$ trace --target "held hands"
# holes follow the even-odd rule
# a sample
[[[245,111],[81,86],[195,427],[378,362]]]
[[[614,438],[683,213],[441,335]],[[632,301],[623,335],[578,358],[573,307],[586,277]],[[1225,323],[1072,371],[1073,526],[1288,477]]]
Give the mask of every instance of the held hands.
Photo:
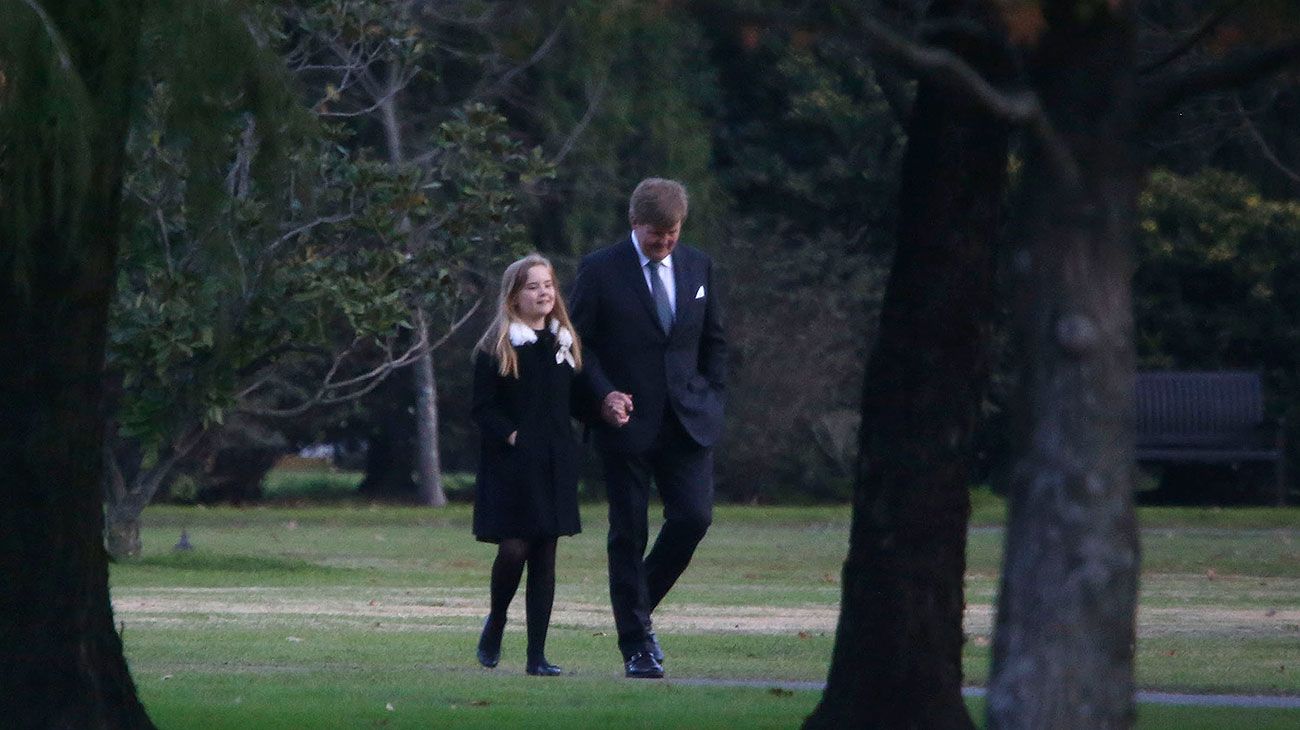
[[[629,421],[633,408],[632,397],[628,394],[616,391],[612,391],[604,397],[601,408],[601,417],[613,427],[622,427]]]

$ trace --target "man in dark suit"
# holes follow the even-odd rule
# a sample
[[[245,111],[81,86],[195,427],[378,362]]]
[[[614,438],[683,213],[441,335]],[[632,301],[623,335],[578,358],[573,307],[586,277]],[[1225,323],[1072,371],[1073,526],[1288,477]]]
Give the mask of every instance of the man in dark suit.
[[[627,677],[663,677],[663,656],[652,628],[651,614],[684,570],[712,520],[713,488],[712,447],[722,432],[726,349],[711,259],[698,250],[677,244],[688,205],[686,189],[675,181],[653,178],[640,182],[629,202],[630,237],[584,257],[578,269],[572,296],[572,320],[581,337],[586,361],[580,382],[601,414],[593,428],[604,466],[609,508],[608,560],[611,600]],[[646,555],[648,497],[652,478],[663,502],[665,522],[651,550]]]

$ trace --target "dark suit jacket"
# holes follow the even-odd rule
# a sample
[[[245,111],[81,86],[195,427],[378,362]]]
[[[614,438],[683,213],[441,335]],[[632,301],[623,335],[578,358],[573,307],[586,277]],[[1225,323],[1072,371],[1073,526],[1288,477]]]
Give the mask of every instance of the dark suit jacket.
[[[651,294],[631,238],[589,254],[580,262],[571,296],[572,320],[582,340],[584,365],[579,384],[591,399],[592,423],[599,447],[621,453],[638,453],[653,446],[667,407],[672,409],[689,435],[702,446],[713,446],[722,432],[726,361],[726,347],[711,259],[702,252],[679,244],[672,253],[677,309],[672,331],[665,335],[657,319]],[[632,394],[634,407],[631,421],[621,428],[613,428],[599,418],[599,405],[608,393],[616,390]]]

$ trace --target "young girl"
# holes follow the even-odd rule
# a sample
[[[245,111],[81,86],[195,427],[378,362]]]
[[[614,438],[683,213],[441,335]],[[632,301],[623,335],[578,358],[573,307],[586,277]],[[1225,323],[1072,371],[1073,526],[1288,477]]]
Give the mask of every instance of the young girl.
[[[576,490],[579,448],[570,424],[570,391],[574,373],[582,367],[581,349],[548,260],[534,253],[508,266],[503,276],[496,316],[475,349],[473,415],[482,432],[481,461],[477,479],[472,530],[478,540],[499,544],[490,582],[491,606],[477,648],[478,661],[485,667],[496,667],[509,605],[517,589],[526,563],[528,575],[526,588],[527,674],[555,676],[563,671],[545,659],[544,646],[553,602],[557,537],[580,532]]]

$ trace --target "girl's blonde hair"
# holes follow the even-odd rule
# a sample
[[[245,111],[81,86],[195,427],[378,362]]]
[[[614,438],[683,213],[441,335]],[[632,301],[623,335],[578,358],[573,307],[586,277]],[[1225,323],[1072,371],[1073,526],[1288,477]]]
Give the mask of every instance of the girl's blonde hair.
[[[512,322],[523,322],[515,299],[527,282],[529,270],[538,266],[545,266],[554,283],[556,278],[553,266],[548,259],[535,252],[510,264],[503,273],[495,317],[478,342],[475,348],[495,357],[499,365],[499,375],[519,378],[518,357],[509,339],[509,327]],[[574,370],[582,370],[581,345],[576,331],[570,321],[564,299],[556,282],[554,294],[554,306],[547,319],[547,327],[554,320],[573,335],[570,351],[574,359]]]

